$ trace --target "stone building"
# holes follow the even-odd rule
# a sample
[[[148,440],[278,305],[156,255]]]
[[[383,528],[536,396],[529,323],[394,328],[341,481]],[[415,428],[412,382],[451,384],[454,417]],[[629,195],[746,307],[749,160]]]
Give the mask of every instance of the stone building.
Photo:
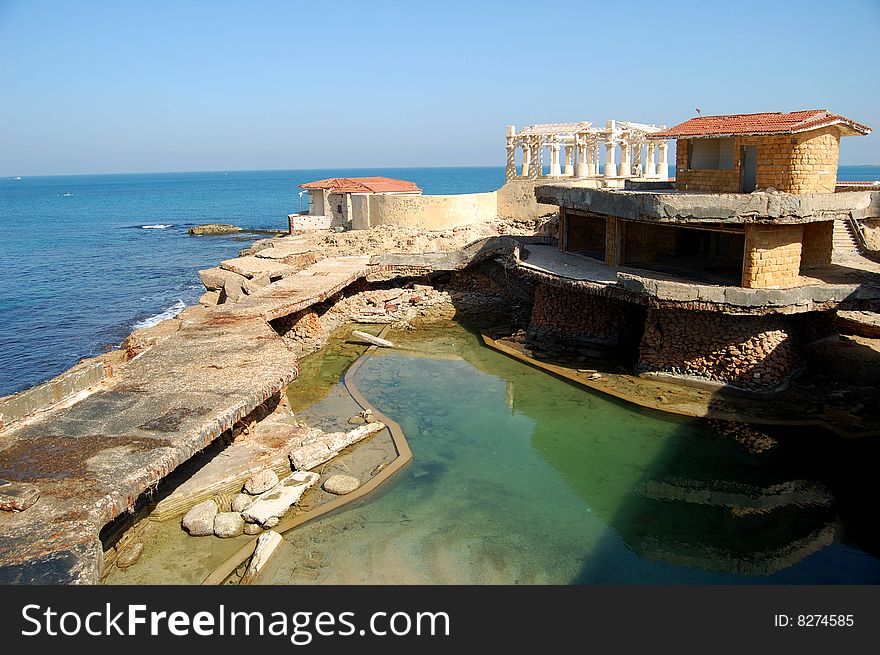
[[[301,207],[300,212],[288,215],[290,231],[339,227],[359,229],[368,226],[368,198],[373,195],[421,195],[422,191],[414,182],[385,177],[364,177],[342,178],[336,177],[311,182],[300,185],[307,197],[307,210]]]
[[[649,134],[647,138],[653,140],[676,139],[676,190],[719,193],[749,193],[757,189],[775,189],[781,192],[796,194],[831,193],[835,190],[840,138],[845,136],[868,135],[871,128],[823,109],[799,111],[717,116],[699,116],[674,127]]]
[[[593,188],[573,182],[556,181],[536,187],[537,201],[559,206],[558,259],[541,252],[548,289],[537,289],[533,325],[545,331],[560,322],[553,317],[565,312],[564,333],[592,340],[629,342],[637,346],[637,371],[703,379],[748,389],[776,389],[805,366],[805,345],[828,331],[837,309],[880,309],[880,277],[877,266],[854,253],[843,261],[835,250],[835,228],[849,229],[851,222],[880,218],[880,191],[835,191],[840,137],[868,134],[871,128],[823,110],[698,117],[676,126],[646,134],[647,141],[677,140],[675,181],[664,184],[629,179],[623,189]]]

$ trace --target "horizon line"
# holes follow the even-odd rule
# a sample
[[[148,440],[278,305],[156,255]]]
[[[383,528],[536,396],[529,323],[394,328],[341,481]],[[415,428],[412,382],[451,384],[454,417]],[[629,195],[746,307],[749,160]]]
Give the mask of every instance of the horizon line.
[[[245,169],[213,169],[191,170],[167,170],[96,172],[68,173],[48,173],[21,175],[15,174],[8,174],[0,175],[0,179],[11,180],[29,178],[60,177],[129,175],[191,174],[210,173],[227,173],[321,171],[356,170],[382,170],[468,168],[505,168],[504,164],[492,164],[450,165],[430,166],[426,165],[356,166],[346,166],[303,168],[267,168]],[[839,164],[838,167],[865,168],[880,168],[880,163],[854,164]]]

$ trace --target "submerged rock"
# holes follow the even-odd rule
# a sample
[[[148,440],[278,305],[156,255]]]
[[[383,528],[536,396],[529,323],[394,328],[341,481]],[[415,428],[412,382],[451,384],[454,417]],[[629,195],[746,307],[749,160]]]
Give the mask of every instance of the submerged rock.
[[[230,538],[239,536],[243,533],[245,524],[244,520],[239,512],[224,512],[216,515],[213,524],[213,532],[217,537],[224,538]]]
[[[203,536],[212,535],[214,531],[214,520],[218,513],[218,508],[215,500],[208,500],[194,506],[183,518],[181,524],[184,530],[192,536]]]
[[[265,469],[249,479],[244,486],[244,491],[252,495],[259,495],[273,488],[279,484],[279,479],[276,473],[270,469]]]
[[[144,544],[139,542],[125,547],[117,553],[116,566],[121,569],[126,569],[133,565],[138,561],[142,554],[144,549]]]
[[[348,475],[338,474],[330,477],[324,482],[323,487],[325,491],[338,495],[345,495],[354,491],[360,487],[361,483],[358,478]]]

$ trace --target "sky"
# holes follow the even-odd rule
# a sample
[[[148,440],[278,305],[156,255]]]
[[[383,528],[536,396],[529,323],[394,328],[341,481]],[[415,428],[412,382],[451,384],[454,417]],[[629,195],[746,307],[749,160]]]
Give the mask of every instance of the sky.
[[[345,2],[241,2],[131,2],[0,0],[0,175],[371,167],[503,165],[505,125],[588,120],[600,125],[609,118],[672,125],[694,116],[698,106],[704,115],[825,108],[880,130],[880,0],[780,0],[612,2],[489,2]],[[841,164],[880,164],[880,134],[842,140]]]

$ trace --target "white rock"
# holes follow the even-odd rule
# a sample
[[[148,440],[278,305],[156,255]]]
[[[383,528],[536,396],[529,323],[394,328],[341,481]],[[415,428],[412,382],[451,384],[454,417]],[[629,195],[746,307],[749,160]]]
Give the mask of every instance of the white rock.
[[[283,539],[279,533],[272,531],[266,531],[258,537],[254,552],[249,562],[245,573],[241,580],[240,584],[245,585],[249,585],[268,561],[274,551],[281,543]]]
[[[244,491],[252,495],[259,495],[274,488],[280,481],[276,473],[270,469],[265,469],[249,479],[244,486]]]
[[[233,499],[231,503],[231,511],[236,512],[241,512],[245,509],[254,501],[254,497],[247,494],[242,493],[237,495]]]
[[[214,519],[218,512],[218,508],[215,500],[208,500],[196,505],[186,513],[182,520],[181,524],[184,530],[192,536],[205,536],[213,534],[214,526]]]
[[[319,477],[317,473],[299,471],[292,474],[286,478],[276,487],[262,494],[249,506],[242,512],[242,516],[246,522],[265,525],[273,519],[278,519],[293,505],[300,499],[305,491],[317,482]]]
[[[363,439],[384,429],[385,425],[381,422],[377,421],[372,423],[367,423],[347,432],[326,433],[320,430],[312,429],[298,448],[292,451],[289,456],[293,468],[299,471],[309,470],[329,460],[343,449]]]
[[[361,483],[359,479],[353,476],[338,474],[330,477],[322,484],[325,491],[338,495],[345,495],[354,491],[360,487]]]
[[[236,537],[242,534],[244,529],[244,520],[239,512],[225,512],[215,515],[213,526],[213,531],[216,536],[222,538],[229,538]]]

